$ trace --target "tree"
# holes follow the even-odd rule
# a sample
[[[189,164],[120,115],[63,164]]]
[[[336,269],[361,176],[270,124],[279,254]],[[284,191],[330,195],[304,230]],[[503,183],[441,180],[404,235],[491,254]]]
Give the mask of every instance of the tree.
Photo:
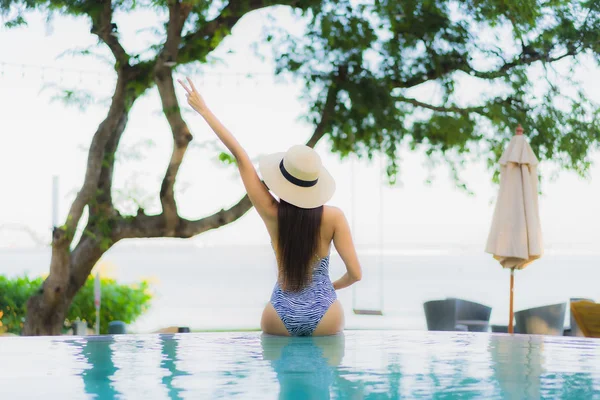
[[[333,151],[346,155],[353,152],[368,156],[383,150],[389,159],[388,172],[393,178],[398,171],[397,159],[400,144],[405,144],[411,149],[421,148],[433,160],[445,160],[455,172],[468,155],[485,157],[491,169],[495,167],[508,139],[519,123],[525,126],[533,148],[542,160],[552,160],[561,168],[585,174],[590,166],[590,149],[597,148],[600,137],[598,106],[587,98],[575,73],[577,66],[583,62],[597,66],[600,61],[600,1],[491,1],[379,0],[357,5],[350,1],[339,2],[338,7],[327,7],[310,21],[307,33],[302,37],[285,36],[279,43],[278,72],[291,72],[306,79],[307,93],[313,93],[324,86],[328,75],[336,68],[343,70],[344,82],[338,93],[338,104],[329,135]],[[439,91],[434,102],[419,100],[419,93],[427,85]],[[481,93],[470,97],[462,87],[476,85]],[[316,119],[323,102],[323,97],[317,97],[313,111]]]
[[[71,206],[65,224],[54,229],[50,273],[37,295],[29,300],[25,334],[58,334],[68,306],[101,255],[120,239],[148,237],[191,237],[233,222],[252,207],[246,195],[231,208],[192,222],[178,215],[174,189],[177,173],[192,136],[181,114],[173,81],[173,69],[180,65],[204,62],[241,17],[255,10],[278,5],[292,7],[306,24],[305,34],[297,38],[275,23],[265,31],[264,41],[271,43],[278,64],[275,72],[305,81],[304,99],[311,105],[308,117],[315,129],[307,144],[313,146],[327,134],[332,150],[343,156],[353,153],[370,156],[381,150],[388,158],[388,176],[396,177],[401,146],[423,150],[433,161],[445,159],[455,172],[457,181],[459,166],[470,156],[484,157],[493,169],[505,142],[518,122],[526,127],[532,146],[542,160],[555,160],[560,167],[585,174],[590,164],[590,149],[599,147],[600,129],[597,107],[585,96],[574,74],[579,62],[600,62],[600,0],[577,1],[559,0],[474,0],[458,1],[424,0],[321,0],[244,0],[219,2],[167,0],[0,0],[0,8],[9,27],[25,23],[28,9],[79,16],[89,19],[92,33],[112,52],[117,80],[110,106],[91,143],[84,182]],[[133,103],[156,86],[173,138],[173,152],[160,189],[161,214],[147,216],[141,208],[136,215],[122,215],[113,203],[111,194],[114,159]],[[113,18],[115,13],[127,13],[139,8],[147,8],[169,15],[163,29],[164,41],[145,52],[145,57],[129,54],[119,40]],[[436,101],[423,101],[419,93],[427,84],[438,89]],[[463,85],[474,81],[482,92],[465,102]],[[89,214],[83,237],[76,243],[72,243],[86,207]],[[576,93],[562,92],[560,82],[568,82]],[[533,70],[542,78],[530,77]]]

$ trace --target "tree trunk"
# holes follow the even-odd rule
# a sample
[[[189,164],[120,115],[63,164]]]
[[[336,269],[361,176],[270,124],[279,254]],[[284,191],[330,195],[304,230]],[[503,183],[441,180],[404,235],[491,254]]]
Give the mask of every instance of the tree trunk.
[[[60,335],[71,303],[76,293],[85,282],[95,264],[101,256],[114,242],[101,239],[107,239],[105,229],[119,219],[118,213],[113,209],[111,194],[112,172],[114,165],[114,154],[127,123],[128,111],[136,97],[126,94],[127,76],[120,72],[112,103],[107,116],[96,132],[89,153],[85,180],[69,212],[68,220],[63,227],[55,227],[53,232],[50,271],[39,292],[28,300],[26,318],[23,328],[22,335]],[[86,206],[89,212],[88,223],[82,237],[74,250],[70,249],[74,234]],[[103,248],[99,243],[105,243]]]
[[[39,293],[33,296],[28,300],[27,307],[27,315],[22,334],[26,336],[59,335],[62,333],[63,324],[67,314],[68,309],[70,302],[63,293],[55,304],[49,304],[44,301],[43,288]]]
[[[61,265],[69,274],[64,289],[57,290],[49,276],[44,283],[40,291],[29,299],[27,305],[27,314],[22,334],[25,336],[58,335],[62,334],[63,325],[70,306],[76,294],[86,281],[90,274],[92,269],[99,259],[109,249],[102,249],[94,239],[83,238],[69,257],[62,260],[66,265]],[[52,263],[57,262],[54,254]]]

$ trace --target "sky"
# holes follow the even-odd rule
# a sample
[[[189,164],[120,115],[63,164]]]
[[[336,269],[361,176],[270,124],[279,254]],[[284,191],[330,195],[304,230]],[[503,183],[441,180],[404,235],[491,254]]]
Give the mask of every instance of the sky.
[[[0,185],[0,248],[34,245],[29,235],[6,227],[23,226],[33,231],[43,241],[49,241],[52,222],[52,178],[59,176],[58,219],[62,223],[85,174],[86,151],[95,130],[105,116],[114,81],[110,66],[96,57],[57,57],[69,49],[89,47],[96,44],[85,19],[58,17],[48,26],[42,16],[33,14],[28,28],[0,30]],[[401,152],[400,184],[391,187],[386,184],[377,159],[370,164],[364,160],[340,160],[338,156],[329,153],[327,140],[322,140],[317,150],[337,181],[338,190],[330,203],[343,209],[349,217],[358,246],[387,249],[463,247],[484,250],[498,187],[491,183],[492,174],[481,162],[467,165],[462,175],[475,194],[471,196],[455,187],[445,166],[430,170],[422,153]],[[192,70],[191,75],[210,107],[238,138],[253,158],[265,153],[283,151],[292,145],[304,142],[311,134],[313,128],[300,119],[307,106],[299,100],[301,89],[300,83],[278,81],[271,76],[272,64],[256,57],[251,49],[267,19],[267,12],[261,11],[245,16],[215,53],[222,61],[203,69],[202,76]],[[159,212],[158,189],[172,149],[171,133],[161,113],[158,94],[154,90],[138,100],[131,113],[128,126],[122,141],[115,173],[115,194],[120,210],[134,212],[136,201],[144,205],[148,213]],[[594,250],[597,246],[600,211],[596,204],[600,186],[600,167],[595,165],[588,180],[564,171],[554,182],[546,184],[539,203],[546,249],[568,250],[573,248]],[[232,205],[243,195],[243,186],[234,168],[221,166],[216,160],[215,137],[199,116],[188,111],[184,116],[195,137],[179,175],[177,199],[182,217],[198,218]],[[189,240],[200,246],[239,244],[248,245],[267,245],[270,239],[253,209],[238,222]],[[137,30],[155,24],[154,16],[141,12],[134,20],[122,18],[118,21],[124,46],[131,52],[143,48],[151,38],[149,32]],[[58,101],[52,101],[57,85],[76,89],[78,95],[93,93],[94,99],[88,108],[69,107]],[[580,75],[592,88],[600,70],[587,67]],[[278,9],[274,14],[283,23],[293,26],[294,21],[286,10]],[[477,86],[461,85],[459,93],[467,99],[477,91]],[[435,94],[422,90],[419,100],[430,101]],[[436,179],[428,186],[424,181],[433,173]],[[185,102],[184,91],[178,93],[181,103]],[[600,94],[590,93],[599,102]],[[106,51],[98,47],[98,53],[106,55]],[[593,154],[597,165],[600,154]]]

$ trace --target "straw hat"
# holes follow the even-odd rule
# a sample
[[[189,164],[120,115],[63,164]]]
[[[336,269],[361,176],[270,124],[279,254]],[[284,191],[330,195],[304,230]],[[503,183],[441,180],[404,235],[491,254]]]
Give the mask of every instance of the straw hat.
[[[323,167],[320,156],[310,147],[303,145],[292,146],[286,153],[277,153],[264,156],[259,160],[259,169],[263,179],[268,188],[281,199],[300,208],[310,209],[319,207],[326,203],[333,196],[336,187],[334,179],[327,170]]]

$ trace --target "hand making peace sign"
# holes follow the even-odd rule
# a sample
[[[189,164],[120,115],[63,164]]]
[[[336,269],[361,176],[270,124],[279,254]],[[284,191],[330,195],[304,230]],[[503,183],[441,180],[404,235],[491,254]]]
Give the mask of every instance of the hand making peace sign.
[[[186,91],[186,97],[189,105],[200,114],[204,113],[208,109],[204,100],[198,92],[195,86],[190,78],[186,76],[187,82],[188,80],[189,87],[181,80],[177,80]]]

